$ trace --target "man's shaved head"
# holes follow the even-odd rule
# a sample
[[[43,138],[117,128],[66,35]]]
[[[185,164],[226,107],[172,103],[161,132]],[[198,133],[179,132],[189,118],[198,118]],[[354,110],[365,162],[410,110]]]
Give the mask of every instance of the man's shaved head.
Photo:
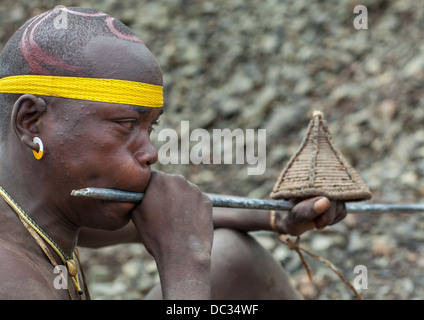
[[[39,75],[69,76],[84,77],[108,77],[107,74],[99,74],[97,64],[92,57],[87,57],[87,44],[96,39],[101,39],[107,46],[109,38],[112,43],[123,41],[150,53],[141,40],[134,32],[122,23],[109,15],[97,10],[85,8],[63,8],[60,10],[51,10],[36,16],[29,20],[11,37],[0,55],[0,78],[17,75],[26,75],[30,74]],[[11,108],[20,95],[0,93],[0,105],[1,109],[0,124],[0,135],[4,139],[9,124]],[[64,14],[67,20],[66,28],[58,28],[54,20],[60,18],[59,14]],[[124,55],[120,58],[125,60]]]

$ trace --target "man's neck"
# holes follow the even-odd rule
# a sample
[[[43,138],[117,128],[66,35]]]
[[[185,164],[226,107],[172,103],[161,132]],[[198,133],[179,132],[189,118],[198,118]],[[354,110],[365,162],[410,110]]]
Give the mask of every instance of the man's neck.
[[[70,223],[59,210],[55,208],[54,204],[49,203],[43,196],[44,192],[35,186],[28,190],[29,186],[21,181],[22,175],[11,177],[12,170],[4,170],[4,167],[0,169],[0,185],[7,193],[22,209],[48,237],[50,237],[64,253],[68,255],[72,253],[79,232],[79,228]],[[7,225],[13,229],[19,230],[21,222],[17,215],[17,212],[1,198],[0,199],[3,203],[0,207],[2,211],[6,210],[15,213],[16,218],[10,214],[5,214],[1,220],[7,220]],[[2,232],[7,233],[13,232],[13,230],[4,229]],[[10,221],[12,219],[15,221]]]

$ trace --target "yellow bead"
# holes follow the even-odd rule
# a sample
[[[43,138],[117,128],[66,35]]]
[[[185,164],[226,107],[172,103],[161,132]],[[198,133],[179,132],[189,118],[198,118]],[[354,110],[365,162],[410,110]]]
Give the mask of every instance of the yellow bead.
[[[75,261],[76,260],[67,260],[66,262],[66,266],[70,275],[73,277],[77,275],[78,273],[78,267]]]

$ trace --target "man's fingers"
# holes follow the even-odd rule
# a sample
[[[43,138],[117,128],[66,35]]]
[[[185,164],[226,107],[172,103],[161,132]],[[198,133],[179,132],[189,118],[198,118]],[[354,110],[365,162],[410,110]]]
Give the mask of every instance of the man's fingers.
[[[312,220],[321,215],[324,211],[328,209],[330,202],[328,198],[322,197],[313,197],[315,198],[310,198],[302,201],[298,203],[293,207],[292,212],[296,214],[299,220]]]
[[[306,230],[317,229],[322,229],[327,226],[335,223],[343,219],[346,215],[346,208],[344,202],[340,201],[331,201],[326,197],[316,197],[304,200],[298,203],[292,210],[293,215],[285,216],[293,219],[285,219],[287,220],[285,224],[287,230],[293,230],[297,229],[293,225],[295,222],[302,225],[302,232],[296,231],[291,231],[291,233],[300,234]]]
[[[347,213],[345,202],[339,201],[337,201],[336,212],[336,216],[334,220],[331,224],[335,224],[337,223],[346,217]]]
[[[336,216],[336,203],[334,202],[330,202],[327,198],[323,198],[314,203],[314,208],[315,210],[320,212],[321,214],[317,217],[314,220],[316,229],[322,229],[333,222]],[[318,211],[317,209],[318,206]]]
[[[315,202],[313,206],[314,210],[319,213],[323,213],[325,211],[329,208],[331,204],[328,198],[324,197]]]
[[[345,203],[341,201],[331,201],[329,208],[321,214],[321,215],[314,219],[315,224],[317,229],[322,229],[328,225],[332,225],[338,222],[344,218],[345,218],[346,214],[347,214],[346,210]]]

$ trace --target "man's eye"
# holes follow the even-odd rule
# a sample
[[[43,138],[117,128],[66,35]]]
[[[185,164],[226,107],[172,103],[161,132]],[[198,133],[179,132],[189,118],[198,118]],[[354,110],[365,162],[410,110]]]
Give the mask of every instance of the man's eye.
[[[159,121],[155,121],[151,123],[151,129],[153,132],[155,128],[154,127],[159,125]]]
[[[150,133],[154,131],[155,130],[154,126],[157,126],[159,123],[159,121],[155,121],[151,123],[149,127],[149,131]]]
[[[135,126],[136,122],[135,120],[120,120],[122,121],[118,121],[119,124],[124,127],[128,129],[131,129]]]

